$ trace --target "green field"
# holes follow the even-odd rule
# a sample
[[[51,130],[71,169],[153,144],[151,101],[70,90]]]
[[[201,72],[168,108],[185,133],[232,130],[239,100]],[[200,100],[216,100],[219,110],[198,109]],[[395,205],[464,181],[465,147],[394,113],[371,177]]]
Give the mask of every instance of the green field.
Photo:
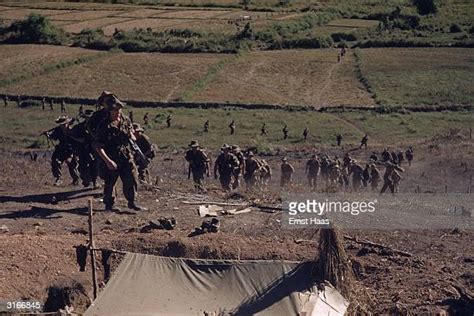
[[[388,48],[386,49],[366,49],[358,51],[361,57],[361,71],[376,95],[376,100],[381,104],[393,106],[469,104],[473,104],[474,98],[474,49],[442,48],[431,49],[419,48],[402,49]]]
[[[350,112],[334,114],[311,112],[291,112],[279,110],[247,110],[231,108],[210,110],[174,108],[163,109],[149,108],[127,108],[125,113],[133,109],[135,121],[141,123],[145,113],[149,112],[150,124],[145,130],[160,148],[176,149],[185,148],[191,139],[196,139],[206,147],[213,149],[219,148],[223,143],[238,144],[245,147],[256,146],[260,151],[273,152],[280,150],[326,147],[334,145],[336,134],[341,133],[348,148],[357,144],[364,133],[369,133],[370,144],[382,145],[411,144],[442,134],[446,134],[452,128],[458,128],[467,133],[468,128],[474,126],[474,114],[470,112],[391,114],[377,114],[370,112]],[[55,111],[42,111],[38,108],[18,109],[12,101],[8,108],[1,108],[0,125],[1,136],[0,149],[18,149],[39,146],[46,148],[46,138],[37,136],[43,131],[55,127],[54,120],[59,114],[58,104]],[[286,140],[282,140],[282,128],[285,123],[289,125],[290,137]],[[305,126],[309,127],[311,135],[307,142],[303,141],[302,133]],[[233,118],[236,122],[236,133],[230,136],[228,126]],[[67,109],[70,116],[77,115],[77,105],[68,105]],[[168,113],[172,114],[172,128],[166,128],[165,118]],[[263,122],[267,124],[268,136],[260,136],[260,129]],[[210,122],[210,133],[203,133],[203,124],[208,118]]]

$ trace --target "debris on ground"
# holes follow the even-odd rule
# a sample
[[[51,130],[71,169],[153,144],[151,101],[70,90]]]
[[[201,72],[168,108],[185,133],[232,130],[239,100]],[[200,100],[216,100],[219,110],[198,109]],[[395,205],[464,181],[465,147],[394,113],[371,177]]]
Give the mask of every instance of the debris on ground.
[[[217,218],[213,218],[210,220],[204,220],[200,227],[196,227],[194,231],[189,234],[188,237],[192,237],[203,234],[208,233],[217,233],[219,230],[220,226],[220,222]]]

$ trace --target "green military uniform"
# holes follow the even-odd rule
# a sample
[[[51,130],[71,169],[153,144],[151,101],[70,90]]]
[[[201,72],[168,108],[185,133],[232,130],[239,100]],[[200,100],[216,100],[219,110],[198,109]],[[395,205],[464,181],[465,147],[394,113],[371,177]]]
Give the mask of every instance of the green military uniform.
[[[307,174],[310,188],[316,188],[317,184],[317,177],[319,172],[320,164],[319,160],[317,159],[316,155],[313,155],[311,159],[307,161],[305,170]]]
[[[66,162],[74,185],[77,185],[79,178],[77,168],[78,165],[77,158],[74,154],[73,147],[73,139],[69,136],[70,130],[69,124],[73,121],[69,118],[65,116],[57,118],[56,123],[61,124],[50,132],[46,134],[47,137],[58,142],[54,150],[51,163],[52,173],[55,179],[55,185],[59,185],[61,182],[61,166],[63,162]]]
[[[294,172],[295,171],[293,166],[289,163],[288,162],[286,158],[284,158],[282,159],[281,170],[281,176],[280,185],[281,187],[285,187],[291,184],[292,178],[292,176]]]
[[[203,182],[204,176],[209,170],[209,159],[205,153],[205,152],[200,149],[197,141],[192,141],[189,147],[192,147],[186,152],[185,157],[186,161],[188,161],[189,165],[189,172],[188,177],[192,173],[194,184],[196,189],[200,190],[204,190]]]
[[[226,191],[231,191],[231,186],[230,186],[233,173],[234,175],[235,170],[239,168],[239,160],[234,154],[230,153],[230,147],[226,144],[220,149],[223,151],[218,157],[215,162],[214,171],[214,175],[217,179],[217,171],[219,174],[219,178],[221,185],[222,189]]]
[[[74,139],[74,150],[79,159],[79,171],[83,186],[88,187],[92,183],[95,189],[98,187],[97,181],[98,175],[98,161],[92,146],[93,138],[87,128],[88,118],[94,113],[90,110],[86,110],[82,116],[86,119],[72,128],[70,137]]]
[[[261,164],[258,160],[254,159],[254,154],[251,152],[249,152],[245,163],[245,168],[243,177],[245,181],[248,190],[249,189],[253,187],[254,187],[260,175],[256,172],[261,168]]]
[[[243,172],[244,172],[245,168],[245,159],[244,155],[240,149],[236,144],[231,147],[232,153],[238,159],[239,163],[239,164],[238,168],[234,169],[233,176],[234,182],[233,180],[232,187],[233,189],[237,189],[240,185],[240,177]]]
[[[357,161],[353,160],[349,169],[349,175],[353,174],[352,175],[352,183],[354,191],[358,191],[361,187],[362,185],[364,169],[358,164],[357,165]]]
[[[152,143],[149,137],[143,133],[144,131],[139,124],[135,123],[134,122],[133,127],[135,132],[136,142],[138,146],[147,159],[152,160],[155,156],[155,151]],[[148,167],[141,164],[137,163],[138,172],[138,176],[140,180],[145,181],[149,181],[149,172]]]
[[[138,183],[137,170],[133,157],[133,153],[130,143],[130,137],[132,137],[132,125],[129,119],[120,113],[117,116],[116,120],[111,120],[111,114],[116,110],[120,110],[124,105],[115,95],[104,92],[99,99],[98,103],[103,105],[106,112],[105,118],[100,121],[94,134],[94,140],[93,147],[101,157],[99,165],[99,172],[104,181],[104,195],[103,200],[107,210],[114,210],[115,196],[115,184],[120,176],[123,186],[123,192],[128,202],[128,208],[135,210],[147,210],[135,204]],[[107,166],[108,158],[116,164],[116,168],[112,169]]]

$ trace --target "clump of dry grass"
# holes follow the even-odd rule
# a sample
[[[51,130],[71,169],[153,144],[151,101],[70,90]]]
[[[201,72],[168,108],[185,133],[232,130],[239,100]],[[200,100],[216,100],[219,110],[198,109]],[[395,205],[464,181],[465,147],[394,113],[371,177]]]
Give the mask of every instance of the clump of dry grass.
[[[315,277],[320,282],[329,282],[350,302],[348,314],[354,314],[367,313],[369,298],[366,292],[358,283],[352,269],[351,263],[345,251],[343,240],[343,235],[337,227],[334,226],[328,229],[321,229],[318,248],[319,258],[317,258],[317,269]]]

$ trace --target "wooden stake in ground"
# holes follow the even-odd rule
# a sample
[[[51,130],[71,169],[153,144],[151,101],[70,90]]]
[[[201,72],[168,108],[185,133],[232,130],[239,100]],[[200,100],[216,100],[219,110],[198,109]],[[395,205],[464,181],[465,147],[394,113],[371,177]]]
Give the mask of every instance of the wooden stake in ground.
[[[94,299],[97,299],[98,285],[96,271],[96,265],[94,252],[95,246],[93,236],[93,214],[92,201],[90,198],[88,201],[89,217],[88,221],[89,225],[89,229],[90,251],[92,270],[93,292]]]

